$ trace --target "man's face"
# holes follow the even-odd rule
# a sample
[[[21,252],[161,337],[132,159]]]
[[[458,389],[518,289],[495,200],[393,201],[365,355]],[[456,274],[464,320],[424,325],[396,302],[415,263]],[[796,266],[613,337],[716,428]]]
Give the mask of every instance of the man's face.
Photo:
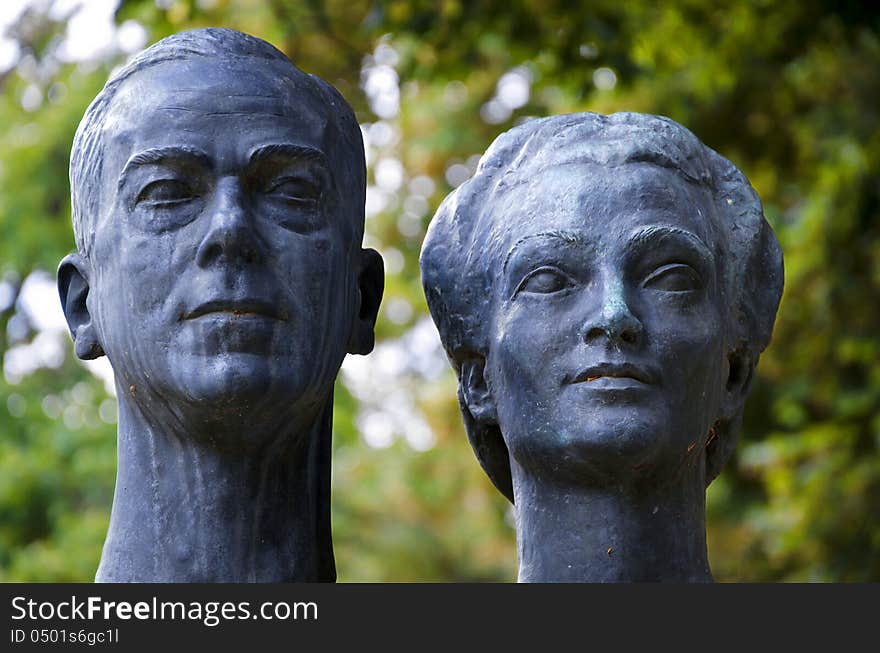
[[[613,170],[590,164],[572,164],[545,170],[509,191],[492,210],[510,232],[496,279],[486,378],[495,401],[498,422],[512,456],[522,467],[579,483],[608,483],[649,476],[670,479],[689,457],[701,456],[706,437],[719,412],[726,373],[714,250],[708,229],[712,208],[707,191],[688,184],[672,171],[647,164],[626,164]]]
[[[298,81],[257,59],[233,65],[199,60],[160,64],[133,75],[118,91],[106,123],[101,215],[96,226],[88,305],[122,391],[186,408],[238,413],[251,408],[283,409],[299,416],[317,408],[327,396],[343,358],[357,308],[357,282],[350,240],[357,215],[346,213],[357,203],[342,195],[347,189],[330,165],[326,137],[327,109]]]

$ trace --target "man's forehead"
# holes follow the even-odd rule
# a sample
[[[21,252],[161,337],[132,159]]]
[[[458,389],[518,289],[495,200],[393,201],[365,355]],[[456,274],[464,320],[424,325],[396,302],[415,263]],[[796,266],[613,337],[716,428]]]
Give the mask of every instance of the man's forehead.
[[[274,133],[285,141],[293,140],[326,153],[330,107],[317,92],[308,76],[293,68],[254,58],[228,62],[198,58],[157,64],[136,73],[122,83],[108,111],[103,135],[109,145],[115,144],[119,157],[140,148],[174,144],[175,139],[189,140],[198,147],[200,139],[207,146],[233,141],[241,148],[258,145],[261,140],[272,139]]]

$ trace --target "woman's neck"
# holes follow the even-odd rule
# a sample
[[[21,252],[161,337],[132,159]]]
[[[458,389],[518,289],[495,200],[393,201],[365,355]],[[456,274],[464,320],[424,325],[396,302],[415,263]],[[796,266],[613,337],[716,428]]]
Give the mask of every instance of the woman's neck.
[[[537,479],[511,460],[517,516],[516,523],[520,582],[712,582],[707,557],[705,531],[705,493],[701,465],[695,465],[671,484],[644,483],[625,486],[564,486]]]

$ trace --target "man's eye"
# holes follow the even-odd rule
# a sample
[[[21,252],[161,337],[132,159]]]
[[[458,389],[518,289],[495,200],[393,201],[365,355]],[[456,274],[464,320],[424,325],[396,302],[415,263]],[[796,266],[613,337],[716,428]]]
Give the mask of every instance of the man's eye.
[[[697,272],[690,266],[685,264],[673,263],[661,267],[651,273],[645,280],[643,284],[644,288],[669,292],[685,292],[699,290],[702,286],[702,282]]]
[[[573,283],[570,277],[559,269],[551,267],[543,267],[532,272],[521,281],[515,293],[524,292],[539,294],[548,294],[558,292],[571,287]]]
[[[198,195],[187,183],[174,179],[163,179],[154,181],[145,186],[136,198],[136,204],[144,203],[157,207],[170,207],[196,199]]]
[[[319,187],[308,179],[297,177],[283,177],[274,181],[269,184],[264,192],[268,195],[275,198],[290,202],[313,202],[318,200],[320,196],[320,191]]]

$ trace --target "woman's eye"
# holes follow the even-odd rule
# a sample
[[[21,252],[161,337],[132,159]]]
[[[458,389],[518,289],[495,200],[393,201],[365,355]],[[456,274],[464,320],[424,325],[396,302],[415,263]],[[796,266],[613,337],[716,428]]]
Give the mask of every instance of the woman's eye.
[[[320,196],[320,191],[317,185],[306,179],[295,177],[284,177],[276,180],[269,184],[264,192],[268,195],[285,201],[296,202],[313,202],[318,200]]]
[[[689,265],[676,263],[663,266],[651,273],[645,280],[643,286],[649,289],[671,292],[685,292],[699,290],[703,285],[697,272]]]
[[[518,287],[516,292],[526,292],[540,294],[546,294],[558,292],[566,289],[572,286],[572,281],[566,274],[555,268],[545,267],[534,271],[525,277]]]
[[[136,199],[136,204],[145,203],[151,206],[162,208],[181,204],[198,198],[198,194],[185,182],[174,179],[164,179],[151,182],[142,189]]]

